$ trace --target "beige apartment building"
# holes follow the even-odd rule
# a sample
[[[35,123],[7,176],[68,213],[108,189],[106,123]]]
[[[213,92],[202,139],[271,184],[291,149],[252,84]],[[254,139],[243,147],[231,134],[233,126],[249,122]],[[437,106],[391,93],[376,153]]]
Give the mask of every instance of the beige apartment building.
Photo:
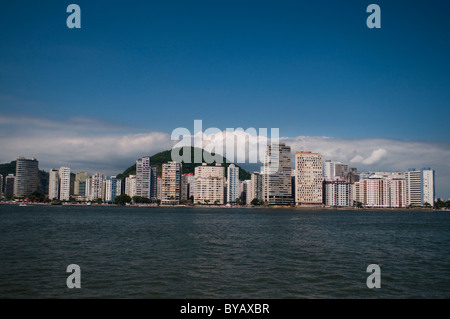
[[[162,164],[161,189],[161,204],[178,204],[181,199],[181,185],[182,167],[182,163],[170,162]]]
[[[323,162],[322,155],[320,154],[308,152],[296,152],[295,161],[295,201],[296,205],[323,205]]]
[[[225,204],[225,187],[226,183],[225,174],[225,169],[219,163],[214,166],[209,166],[205,163],[203,163],[202,166],[198,166],[195,168],[194,181],[194,203],[209,204]]]

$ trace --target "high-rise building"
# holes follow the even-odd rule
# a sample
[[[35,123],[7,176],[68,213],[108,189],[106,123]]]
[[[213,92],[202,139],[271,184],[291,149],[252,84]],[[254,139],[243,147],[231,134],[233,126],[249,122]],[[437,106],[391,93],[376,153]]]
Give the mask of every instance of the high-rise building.
[[[324,194],[325,198],[324,199],[325,205],[333,207],[340,207],[353,206],[353,184],[349,183],[344,180],[335,180],[331,181],[324,181]]]
[[[355,193],[354,197],[354,201],[359,202],[368,207],[383,208],[400,208],[406,206],[406,182],[405,177],[402,173],[379,172],[366,175],[358,182],[354,183],[354,189]]]
[[[114,202],[115,198],[121,194],[121,179],[117,179],[116,176],[112,176],[105,179],[105,194],[104,201],[108,203]]]
[[[151,167],[151,185],[150,183],[151,188],[150,197],[152,200],[156,200],[157,199],[158,191],[158,184],[157,180],[158,176],[158,171],[157,167]]]
[[[227,169],[227,202],[230,203],[234,203],[238,199],[239,189],[239,167],[237,167],[233,164],[230,164]]]
[[[350,183],[354,183],[358,182],[360,178],[359,177],[359,173],[357,172],[357,168],[349,168],[349,170],[347,180]]]
[[[296,191],[295,198],[296,205],[321,205],[323,202],[323,178],[322,174],[323,170],[322,165],[322,156],[323,155],[309,152],[297,152],[295,159],[295,171],[296,169],[295,184]]]
[[[55,200],[59,199],[59,171],[56,169],[51,169],[49,173],[49,193],[48,195],[50,200]]]
[[[184,200],[189,200],[192,195],[193,197],[194,193],[194,174],[192,173],[183,174],[183,175],[181,179],[181,199]]]
[[[182,164],[171,161],[172,162],[164,163],[162,165],[162,169],[161,184],[162,188],[161,197],[161,203],[166,204],[179,204],[181,197],[181,182],[182,168]]]
[[[90,185],[91,183],[89,194],[89,200],[95,200],[100,198],[101,200],[103,197],[103,186],[104,178],[102,173],[100,172],[96,172],[90,179]]]
[[[403,177],[399,177],[390,179],[390,207],[393,208],[399,208],[406,207],[406,181],[404,177],[402,176]]]
[[[136,196],[144,197],[150,199],[151,197],[151,177],[152,175],[150,163],[150,156],[139,158],[136,162]]]
[[[435,198],[435,172],[429,168],[418,170],[412,169],[405,173],[406,185],[406,191],[407,205],[418,205],[416,206],[424,205],[427,203],[433,206]]]
[[[125,194],[132,198],[133,197],[137,195],[135,195],[136,189],[136,175],[129,175],[129,176],[125,178]]]
[[[70,197],[70,175],[71,171],[70,168],[66,167],[61,167],[59,170],[59,179],[60,183],[59,192],[59,200],[62,201],[69,201]]]
[[[77,195],[82,196],[86,196],[86,181],[88,177],[88,174],[85,172],[79,172],[81,173],[77,173],[75,177],[74,188],[74,194]]]
[[[391,203],[390,198],[390,187],[389,180],[380,175],[375,174],[366,179],[360,180],[359,184],[360,190],[360,200],[365,206],[377,208],[389,208]]]
[[[250,205],[252,200],[254,200],[251,198],[252,184],[252,180],[246,180],[241,182],[242,187],[242,191],[240,196],[242,203],[245,203],[245,205]]]
[[[406,185],[407,199],[407,205],[415,205],[419,206],[422,205],[421,179],[421,171],[418,171],[414,169],[409,170],[411,171],[405,172]]]
[[[348,165],[340,162],[334,162],[330,160],[326,160],[323,164],[323,178],[330,181],[335,180],[346,180],[348,177]]]
[[[290,146],[286,146],[285,143],[273,143],[266,146],[263,173],[263,200],[270,205],[290,205],[293,203],[291,183],[291,150]]]
[[[194,203],[200,202],[202,204],[224,204],[224,196],[225,180],[224,167],[221,166],[221,164],[216,164],[216,166],[209,166],[205,163],[203,163],[202,166],[197,166],[195,169],[194,181],[195,185],[194,190]]]
[[[38,162],[35,158],[30,159],[26,159],[23,157],[19,157],[16,162],[16,169],[15,182],[14,195],[20,197],[27,196],[38,190],[39,174]]]
[[[254,199],[262,200],[263,198],[263,175],[259,172],[254,172],[251,176],[251,181],[250,202]]]
[[[427,203],[431,205],[432,206],[434,206],[435,198],[435,171],[430,169],[431,168],[427,168],[422,170],[422,205],[423,205]]]
[[[15,178],[14,174],[7,174],[9,175],[5,177],[5,197],[10,197],[14,196],[15,184]]]
[[[159,176],[157,176],[157,200],[161,200],[162,198],[162,178]]]

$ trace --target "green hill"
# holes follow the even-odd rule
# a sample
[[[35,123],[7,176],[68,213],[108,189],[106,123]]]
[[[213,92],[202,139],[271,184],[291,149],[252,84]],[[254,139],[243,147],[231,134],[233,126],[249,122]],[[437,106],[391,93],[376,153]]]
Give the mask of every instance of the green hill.
[[[158,175],[161,175],[162,164],[167,162],[172,161],[171,154],[172,150],[168,150],[156,154],[150,157],[151,166],[157,167],[158,171]],[[194,147],[191,147],[191,163],[183,163],[183,174],[190,173],[194,173],[195,167],[202,165],[201,163],[194,163]],[[136,174],[136,165],[135,163],[123,172],[117,175],[117,178],[124,178]],[[235,164],[239,169],[239,176],[240,180],[247,180],[251,178],[251,174],[247,171]],[[223,157],[219,155],[220,158],[219,161],[226,169],[231,163],[227,163]],[[208,154],[210,154],[206,151],[202,151]],[[214,163],[209,165],[215,165],[215,161]],[[225,174],[228,172],[225,170]],[[214,152],[212,154],[214,157]]]

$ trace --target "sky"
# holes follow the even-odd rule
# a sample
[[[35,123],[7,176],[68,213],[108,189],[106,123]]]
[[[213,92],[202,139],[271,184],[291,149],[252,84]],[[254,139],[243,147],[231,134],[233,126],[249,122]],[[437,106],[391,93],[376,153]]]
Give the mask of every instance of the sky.
[[[402,171],[412,168],[430,167],[436,170],[437,196],[450,198],[450,132],[448,123],[450,103],[450,30],[448,17],[449,1],[331,1],[106,1],[9,1],[0,7],[0,163],[8,162],[20,156],[36,157],[43,169],[68,165],[74,171],[102,172],[115,175],[132,164],[138,157],[172,148],[171,132],[181,126],[193,131],[194,120],[203,120],[203,128],[279,128],[281,137],[294,151],[307,150],[323,153],[326,159],[345,161],[363,171]],[[81,9],[81,29],[70,29],[66,27],[67,5],[77,3]],[[381,7],[381,29],[368,29],[366,7],[373,2]]]

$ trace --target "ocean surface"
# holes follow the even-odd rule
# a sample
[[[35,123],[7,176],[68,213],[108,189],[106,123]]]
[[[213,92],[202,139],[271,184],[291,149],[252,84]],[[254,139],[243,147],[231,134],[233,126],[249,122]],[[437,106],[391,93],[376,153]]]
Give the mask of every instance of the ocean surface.
[[[323,210],[170,208],[43,206],[23,207],[0,205],[0,298],[257,298],[450,298],[450,212]],[[67,276],[66,269],[72,263],[81,267],[81,289],[69,289],[66,285]],[[378,264],[381,269],[381,289],[369,289],[366,284],[367,268],[371,264]]]

